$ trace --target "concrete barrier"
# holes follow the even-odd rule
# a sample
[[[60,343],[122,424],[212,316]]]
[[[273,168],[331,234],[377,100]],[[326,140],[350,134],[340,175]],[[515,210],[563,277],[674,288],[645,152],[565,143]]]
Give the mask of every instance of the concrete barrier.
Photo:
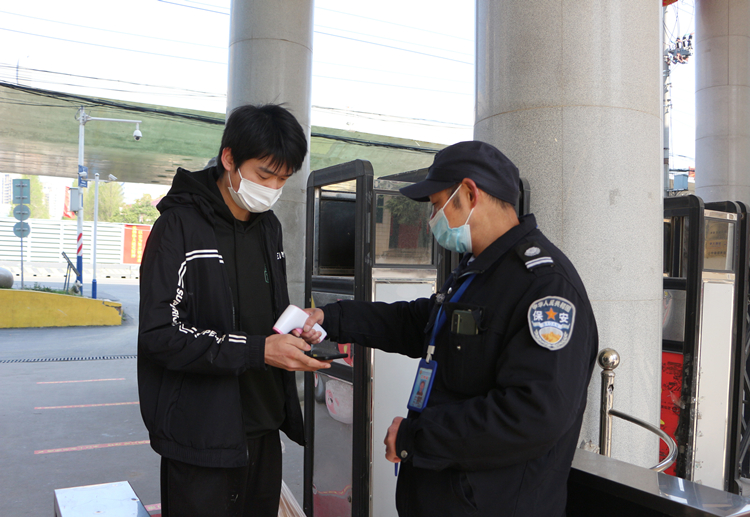
[[[12,288],[14,281],[13,274],[7,269],[0,267],[0,288]]]
[[[121,303],[59,294],[27,290],[9,289],[0,289],[0,328],[52,327],[73,326],[105,326],[122,325],[122,307]]]

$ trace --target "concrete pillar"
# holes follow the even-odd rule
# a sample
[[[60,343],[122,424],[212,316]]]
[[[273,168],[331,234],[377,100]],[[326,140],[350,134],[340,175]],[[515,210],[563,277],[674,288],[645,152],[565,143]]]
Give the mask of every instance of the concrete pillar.
[[[313,0],[233,0],[230,23],[228,96],[228,112],[243,104],[282,103],[292,112],[305,130],[309,144],[310,135],[313,16]],[[288,181],[274,209],[283,226],[289,290],[292,303],[304,306],[305,199],[305,191],[309,168],[309,154],[302,169]]]
[[[695,38],[696,60],[696,193],[706,202],[730,200],[750,204],[750,0],[696,0],[696,34]]]
[[[616,374],[614,408],[659,425],[660,404],[662,261],[662,146],[661,5],[653,0],[633,0],[626,2],[604,2],[597,0],[504,0],[477,0],[476,117],[474,138],[491,142],[512,159],[531,184],[531,206],[541,230],[571,258],[582,277],[593,304],[599,327],[600,346],[617,349],[622,359]],[[615,421],[612,456],[645,467],[657,463],[658,441],[627,422]],[[581,439],[598,443],[600,369],[596,366],[589,391],[589,401]]]

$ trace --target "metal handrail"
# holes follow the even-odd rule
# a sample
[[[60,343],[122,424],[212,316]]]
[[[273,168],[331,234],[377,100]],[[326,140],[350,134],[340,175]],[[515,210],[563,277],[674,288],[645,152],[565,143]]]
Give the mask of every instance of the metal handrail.
[[[649,469],[658,472],[662,472],[674,463],[677,455],[677,447],[675,441],[666,433],[660,429],[644,421],[632,416],[614,409],[610,409],[609,413],[613,416],[623,419],[640,426],[645,429],[650,431],[655,434],[667,444],[669,451],[665,459],[660,462],[656,465]]]
[[[598,356],[598,363],[602,369],[601,375],[602,379],[600,425],[600,454],[611,457],[612,433],[612,416],[617,417],[635,424],[655,434],[667,444],[669,451],[665,459],[650,469],[661,473],[674,463],[677,453],[677,447],[675,441],[663,431],[655,426],[637,418],[612,408],[614,387],[614,370],[619,364],[620,359],[619,355],[615,350],[607,348],[602,350]]]

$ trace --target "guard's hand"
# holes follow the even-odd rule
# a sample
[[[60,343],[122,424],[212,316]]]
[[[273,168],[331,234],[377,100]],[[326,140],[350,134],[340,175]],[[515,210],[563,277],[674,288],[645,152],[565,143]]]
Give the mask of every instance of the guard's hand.
[[[401,459],[396,450],[396,441],[399,428],[403,417],[395,417],[391,425],[388,429],[384,442],[386,446],[386,452],[385,456],[388,461],[395,463],[401,462]]]
[[[321,309],[313,308],[302,309],[308,314],[308,318],[305,322],[303,328],[303,332],[298,335],[309,344],[315,344],[319,342],[322,334],[318,331],[314,330],[313,325],[316,323],[322,325],[324,318],[324,314]],[[293,333],[297,335],[296,329]]]
[[[292,329],[291,334],[302,339],[306,342],[311,345],[317,344],[321,342],[322,333],[318,331],[311,327],[310,330],[306,332],[305,331],[301,332],[297,329]]]
[[[314,371],[319,369],[330,368],[330,361],[319,361],[304,354],[304,351],[308,351],[311,347],[301,339],[287,334],[274,334],[267,337],[265,341],[265,363],[269,365],[291,371]]]

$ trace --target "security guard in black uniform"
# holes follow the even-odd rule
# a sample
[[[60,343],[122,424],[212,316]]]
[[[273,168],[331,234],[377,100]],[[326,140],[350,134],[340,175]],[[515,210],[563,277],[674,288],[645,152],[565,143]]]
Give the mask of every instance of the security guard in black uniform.
[[[572,263],[538,229],[533,214],[518,219],[513,206],[518,198],[518,168],[495,147],[475,140],[451,145],[437,154],[425,180],[400,190],[414,200],[432,202],[431,230],[440,244],[465,256],[439,292],[431,298],[393,304],[343,301],[308,311],[307,329],[316,321],[326,328],[329,339],[364,345],[421,359],[405,418],[396,417],[385,438],[387,460],[401,463],[396,497],[399,516],[486,516],[549,517],[565,515],[567,478],[578,439],[587,397],[587,389],[598,349],[598,337],[594,315],[584,287]]]

